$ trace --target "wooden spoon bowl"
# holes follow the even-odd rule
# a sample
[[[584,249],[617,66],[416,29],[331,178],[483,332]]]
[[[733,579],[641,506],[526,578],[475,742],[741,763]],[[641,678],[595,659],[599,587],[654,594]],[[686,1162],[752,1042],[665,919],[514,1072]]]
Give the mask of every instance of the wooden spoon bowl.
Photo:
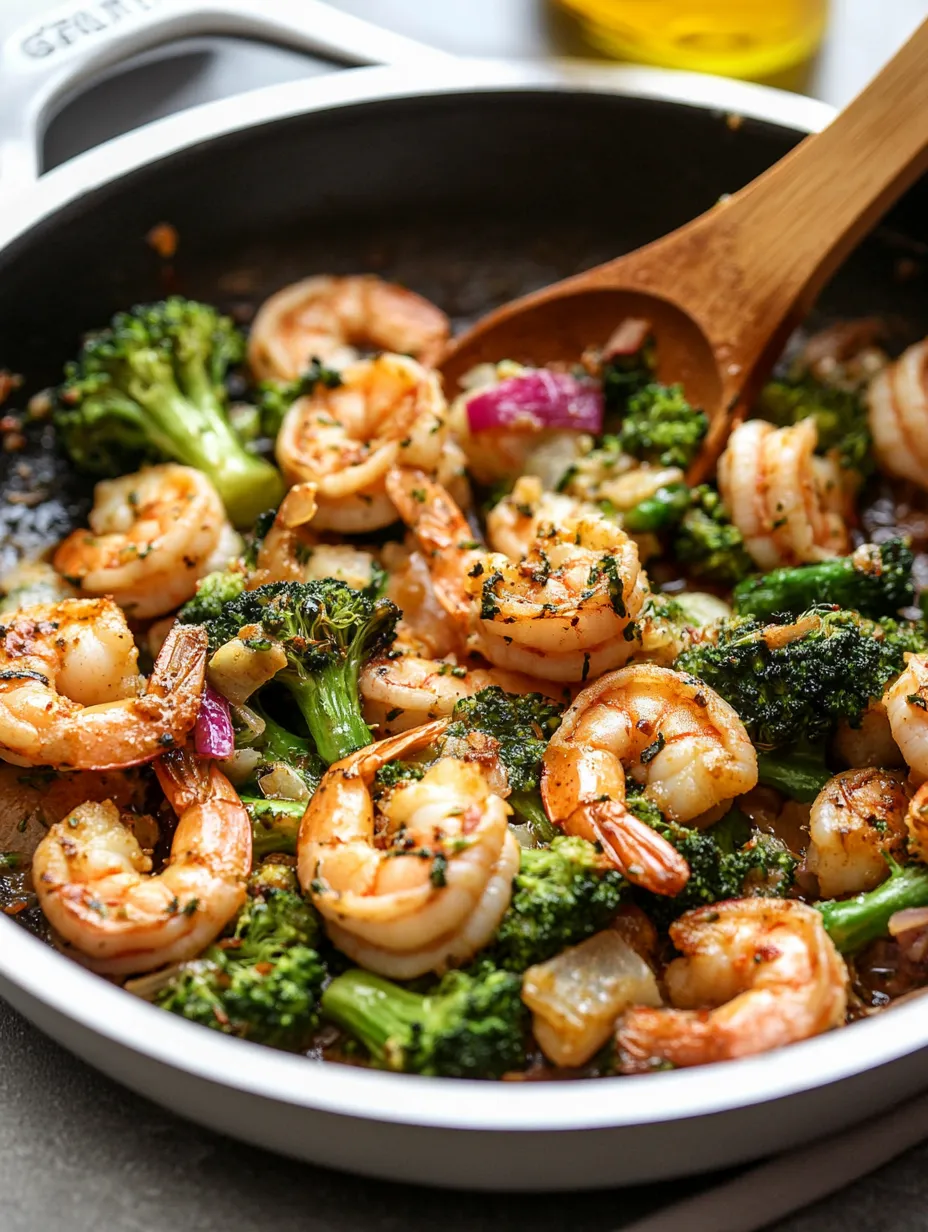
[[[586,348],[603,346],[624,317],[649,320],[657,341],[659,379],[682,382],[689,400],[709,414],[711,430],[690,478],[699,478],[712,467],[732,428],[744,414],[791,333],[809,311],[825,283],[861,238],[928,166],[928,20],[873,81],[822,133],[809,137],[751,184],[682,228],[645,247],[512,302],[487,315],[450,345],[441,365],[448,392],[456,390],[459,378],[475,364],[510,359],[538,365],[554,361],[577,361]]]

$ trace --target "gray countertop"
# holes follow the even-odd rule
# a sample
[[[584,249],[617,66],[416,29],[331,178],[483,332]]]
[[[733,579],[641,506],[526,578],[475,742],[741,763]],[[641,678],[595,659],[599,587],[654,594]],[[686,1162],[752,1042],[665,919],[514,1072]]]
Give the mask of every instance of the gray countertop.
[[[453,1232],[480,1227],[492,1232],[531,1227],[540,1232],[606,1232],[698,1185],[692,1182],[573,1196],[515,1196],[444,1193],[351,1178],[278,1158],[198,1128],[127,1092],[75,1060],[0,1002],[0,1227],[5,1232],[32,1232],[59,1227],[71,1232],[187,1232],[237,1232],[266,1227],[278,1232],[390,1232],[394,1229]],[[118,132],[183,107],[251,87],[325,70],[294,52],[227,40],[198,40],[171,61],[144,67],[92,89],[53,123],[45,146],[49,166]],[[455,52],[482,56],[542,56],[551,53],[584,54],[571,28],[537,0],[339,0],[351,12]],[[786,83],[840,105],[856,91],[928,13],[928,0],[833,0],[833,18],[827,42],[816,63]],[[837,1195],[778,1226],[780,1232],[828,1232],[860,1227],[872,1232],[921,1232],[928,1224],[928,1142]],[[31,0],[0,0],[0,18],[31,8]]]

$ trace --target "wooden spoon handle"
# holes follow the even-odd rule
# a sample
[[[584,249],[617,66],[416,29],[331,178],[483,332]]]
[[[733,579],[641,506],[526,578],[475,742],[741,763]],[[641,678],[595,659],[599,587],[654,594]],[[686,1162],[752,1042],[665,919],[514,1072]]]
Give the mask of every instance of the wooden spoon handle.
[[[779,347],[794,322],[806,312],[829,277],[889,206],[928,168],[928,20],[871,83],[825,130],[804,140],[792,152],[740,192],[677,232],[621,260],[621,282],[649,289],[649,283],[667,285],[667,262],[674,266],[673,300],[696,318],[717,351],[729,352],[740,370],[752,366],[766,341]]]

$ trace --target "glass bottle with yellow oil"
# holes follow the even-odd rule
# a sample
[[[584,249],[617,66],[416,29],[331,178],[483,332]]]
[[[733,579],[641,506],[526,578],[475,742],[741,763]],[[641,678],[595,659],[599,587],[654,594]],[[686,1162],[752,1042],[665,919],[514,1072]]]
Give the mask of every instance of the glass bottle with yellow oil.
[[[560,5],[578,17],[589,41],[611,56],[647,63],[741,77],[765,77],[787,69],[809,57],[817,48],[826,24],[828,0],[557,0]]]

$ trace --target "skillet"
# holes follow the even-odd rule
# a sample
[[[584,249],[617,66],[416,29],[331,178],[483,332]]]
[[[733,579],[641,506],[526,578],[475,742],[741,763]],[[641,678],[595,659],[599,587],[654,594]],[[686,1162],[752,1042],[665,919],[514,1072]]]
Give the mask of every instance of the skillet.
[[[116,309],[175,290],[242,312],[274,288],[310,272],[371,270],[410,284],[463,322],[499,302],[654,238],[746,182],[831,116],[824,104],[740,83],[644,69],[459,63],[306,0],[216,0],[190,5],[152,0],[103,0],[76,13],[60,9],[11,34],[0,54],[0,365],[28,375],[23,395],[56,379],[84,329],[104,322]],[[123,1083],[204,1124],[307,1160],[399,1180],[500,1189],[567,1189],[650,1180],[731,1164],[791,1146],[875,1113],[928,1084],[928,1016],[918,1001],[848,1029],[746,1061],[630,1080],[494,1084],[415,1078],[320,1064],[215,1035],[137,1001],[0,918],[0,994],[66,1047]],[[365,69],[267,89],[192,110],[114,140],[31,183],[40,129],[57,104],[93,72],[188,33],[239,33],[286,41],[352,62],[390,58],[401,67]],[[927,187],[918,185],[841,271],[821,302],[820,319],[878,313],[898,321],[901,342],[928,331],[923,276],[898,277],[924,254]],[[37,426],[22,452],[0,455],[0,569],[80,524],[90,492],[54,451],[48,430]],[[169,269],[143,238],[162,220],[177,227],[181,245]]]

